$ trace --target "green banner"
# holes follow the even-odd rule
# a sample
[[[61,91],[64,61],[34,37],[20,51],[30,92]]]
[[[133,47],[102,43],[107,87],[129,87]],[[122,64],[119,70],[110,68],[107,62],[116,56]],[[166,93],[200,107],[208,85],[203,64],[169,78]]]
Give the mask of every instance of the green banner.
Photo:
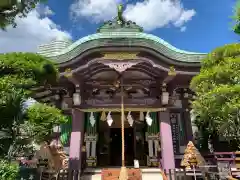
[[[72,117],[70,116],[68,116],[68,120],[65,124],[61,124],[60,127],[61,129],[60,140],[63,146],[64,145],[65,145],[69,143],[71,133],[72,129]]]

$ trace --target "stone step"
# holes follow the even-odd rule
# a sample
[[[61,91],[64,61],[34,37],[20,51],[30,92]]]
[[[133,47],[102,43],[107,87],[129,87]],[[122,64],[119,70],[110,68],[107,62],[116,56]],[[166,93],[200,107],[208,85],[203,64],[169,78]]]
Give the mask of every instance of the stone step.
[[[101,180],[101,174],[96,174],[92,175],[88,174],[86,174],[82,176],[81,179],[82,180]]]
[[[141,168],[142,174],[142,180],[150,180],[148,179],[155,180],[162,180],[162,177],[160,173],[160,169],[158,168]],[[82,180],[101,180],[101,169],[86,169],[84,174],[82,178]]]

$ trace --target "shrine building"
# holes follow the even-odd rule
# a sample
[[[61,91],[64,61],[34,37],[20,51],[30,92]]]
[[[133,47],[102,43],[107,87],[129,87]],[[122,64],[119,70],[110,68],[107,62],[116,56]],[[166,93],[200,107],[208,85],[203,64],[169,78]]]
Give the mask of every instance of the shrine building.
[[[114,20],[105,22],[95,34],[91,34],[74,42],[65,39],[52,41],[39,47],[39,54],[51,59],[58,65],[60,72],[60,78],[57,84],[36,94],[36,100],[54,103],[57,107],[62,109],[69,117],[69,124],[61,126],[59,130],[61,142],[69,151],[70,164],[72,168],[79,168],[82,162],[81,153],[83,145],[86,150],[86,162],[88,167],[121,167],[121,102],[124,106],[125,117],[125,148],[126,166],[133,166],[135,159],[139,161],[140,167],[156,167],[161,166],[165,169],[172,169],[179,166],[186,145],[193,137],[190,115],[190,101],[194,94],[189,88],[189,84],[193,76],[199,73],[200,67],[200,61],[207,55],[202,53],[189,52],[178,49],[156,36],[144,33],[142,28],[134,22],[125,20],[120,13]]]

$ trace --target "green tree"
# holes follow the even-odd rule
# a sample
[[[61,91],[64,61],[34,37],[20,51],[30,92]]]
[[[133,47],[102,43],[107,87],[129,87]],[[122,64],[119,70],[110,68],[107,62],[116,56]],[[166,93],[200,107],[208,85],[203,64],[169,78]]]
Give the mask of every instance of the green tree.
[[[34,92],[30,89],[36,88],[42,85],[50,84],[56,82],[58,75],[58,71],[52,62],[39,55],[31,53],[10,53],[6,54],[0,54],[0,112],[1,116],[0,127],[0,144],[2,145],[1,152],[2,155],[6,155],[7,151],[9,157],[18,152],[29,144],[34,144],[32,143],[42,141],[51,134],[53,126],[66,122],[66,117],[62,115],[60,110],[52,106],[38,102],[29,105],[29,107],[25,108],[25,113],[23,113],[23,106],[26,101],[33,96]]]
[[[240,134],[240,55],[240,44],[231,44],[215,49],[212,53],[208,54],[206,58],[202,60],[202,66],[199,74],[192,79],[190,87],[195,91],[196,95],[196,99],[192,103],[193,110],[196,115],[195,123],[201,132],[203,137],[205,137],[204,141],[207,143],[207,139],[209,135],[213,138],[216,137],[216,138],[220,135],[231,141],[231,144],[234,149],[239,148],[240,142],[239,136]]]
[[[31,10],[35,8],[37,3],[42,2],[46,2],[46,0],[0,0],[0,28],[4,30],[9,25],[13,25],[13,27],[16,27],[15,19],[17,16],[22,17],[26,17],[26,16]]]
[[[237,0],[236,4],[234,8],[234,13],[233,17],[234,23],[233,29],[236,34],[240,34],[240,0]]]

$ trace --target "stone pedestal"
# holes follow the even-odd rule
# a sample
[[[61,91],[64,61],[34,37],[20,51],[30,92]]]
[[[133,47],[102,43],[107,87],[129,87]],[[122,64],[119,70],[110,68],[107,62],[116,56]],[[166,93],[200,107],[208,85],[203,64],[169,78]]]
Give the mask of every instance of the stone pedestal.
[[[174,150],[173,148],[172,133],[170,119],[170,114],[167,110],[167,112],[159,112],[160,130],[161,147],[162,157],[162,163],[163,169],[169,170],[170,169],[174,169],[175,167]]]
[[[69,165],[70,169],[78,170],[81,169],[81,151],[82,145],[84,138],[84,112],[82,112],[76,109],[72,109],[72,129],[70,141],[70,145],[69,160]]]

